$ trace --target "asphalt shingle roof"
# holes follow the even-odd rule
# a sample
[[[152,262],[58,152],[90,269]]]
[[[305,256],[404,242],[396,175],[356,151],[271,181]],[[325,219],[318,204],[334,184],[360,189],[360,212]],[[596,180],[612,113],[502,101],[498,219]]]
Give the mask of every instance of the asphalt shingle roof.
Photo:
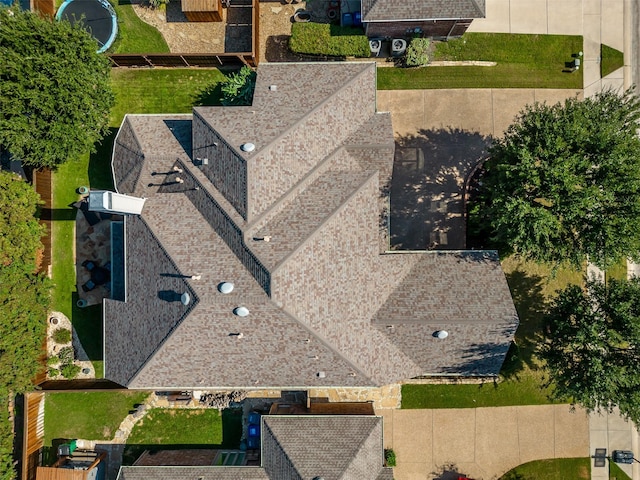
[[[362,0],[362,16],[364,22],[387,21],[425,20],[444,19],[462,19],[485,18],[485,0]]]
[[[425,374],[452,373],[497,373],[518,321],[497,256],[492,252],[388,253],[388,186],[392,170],[394,143],[389,113],[375,113],[375,66],[371,64],[270,64],[260,66],[252,107],[198,107],[193,115],[127,115],[115,143],[113,170],[117,191],[147,198],[142,216],[125,218],[127,293],[125,302],[105,300],[105,377],[129,387],[163,389],[338,386],[381,385]],[[447,341],[433,341],[433,330],[446,328],[451,333]],[[217,291],[221,282],[233,282],[236,288],[228,296]],[[254,152],[243,152],[239,146],[248,138],[256,143]],[[247,306],[251,315],[242,318],[233,314],[236,307]],[[175,299],[187,291],[193,299],[187,307]],[[206,154],[208,166],[197,160]]]

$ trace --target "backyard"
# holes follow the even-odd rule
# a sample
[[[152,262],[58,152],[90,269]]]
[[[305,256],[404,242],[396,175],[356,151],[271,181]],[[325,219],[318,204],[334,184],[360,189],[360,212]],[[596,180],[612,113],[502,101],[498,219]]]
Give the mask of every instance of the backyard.
[[[188,113],[194,104],[219,104],[219,91],[216,87],[226,77],[217,69],[182,70],[121,70],[113,69],[112,82],[117,101],[110,115],[110,134],[99,144],[95,146],[95,152],[72,159],[59,167],[53,176],[52,249],[52,275],[55,285],[52,298],[52,309],[61,312],[71,319],[84,347],[96,370],[96,376],[101,377],[103,372],[102,357],[102,309],[99,305],[82,308],[76,306],[77,299],[74,251],[76,209],[69,206],[80,198],[76,190],[82,185],[100,189],[113,189],[110,165],[112,145],[119,126],[126,113]]]

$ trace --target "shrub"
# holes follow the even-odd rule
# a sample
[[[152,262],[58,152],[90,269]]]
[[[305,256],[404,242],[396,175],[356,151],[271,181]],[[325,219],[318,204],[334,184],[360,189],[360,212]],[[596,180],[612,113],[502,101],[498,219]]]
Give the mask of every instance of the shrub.
[[[155,9],[168,5],[170,0],[149,0],[149,4],[151,8]]]
[[[75,364],[69,364],[63,365],[60,370],[63,377],[67,379],[72,379],[76,377],[80,371],[81,367]]]
[[[58,369],[54,368],[48,368],[48,369],[47,373],[49,377],[56,377],[58,376],[60,372]]]
[[[342,27],[328,24],[314,23],[309,23],[294,23],[292,26],[292,35],[289,42],[289,49],[295,53],[344,57],[348,56],[365,57],[370,57],[370,50],[368,40],[360,28]]]
[[[63,347],[58,354],[58,358],[60,361],[60,363],[64,365],[72,363],[74,359],[74,352],[73,347]]]
[[[429,62],[428,51],[429,53],[430,42],[428,38],[415,38],[411,40],[406,52],[405,62],[407,66],[412,67],[424,66]]]
[[[223,83],[221,88],[222,92],[222,98],[221,103],[226,106],[233,105],[251,105],[256,79],[256,72],[247,66],[243,66],[239,72],[230,74]]]
[[[47,366],[50,366],[55,365],[59,363],[59,359],[57,356],[47,357]]]
[[[70,330],[62,328],[57,328],[53,333],[52,337],[55,342],[59,344],[65,344],[70,342],[72,337],[71,332]]]
[[[391,467],[395,467],[396,465],[396,456],[394,450],[389,448],[384,450],[385,464],[386,466]]]

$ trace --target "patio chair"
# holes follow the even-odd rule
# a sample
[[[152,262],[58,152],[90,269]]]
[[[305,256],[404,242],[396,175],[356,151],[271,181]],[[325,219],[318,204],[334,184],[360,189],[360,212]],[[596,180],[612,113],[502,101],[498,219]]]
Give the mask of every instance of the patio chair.
[[[88,280],[83,286],[82,284],[82,289],[84,292],[88,292],[94,289],[95,289],[96,285],[92,280]]]
[[[96,265],[93,261],[89,260],[85,260],[81,265],[89,271],[92,271],[96,266]]]

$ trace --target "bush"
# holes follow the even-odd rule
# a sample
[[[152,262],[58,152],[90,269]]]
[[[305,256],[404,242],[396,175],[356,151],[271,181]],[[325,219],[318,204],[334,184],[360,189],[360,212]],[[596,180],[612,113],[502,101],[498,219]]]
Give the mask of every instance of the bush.
[[[64,365],[72,363],[74,359],[74,352],[73,347],[63,347],[58,354],[58,358],[60,361],[60,363]]]
[[[152,9],[156,9],[166,5],[170,3],[168,2],[171,0],[149,0],[149,4]]]
[[[322,55],[343,57],[350,56],[363,57],[365,58],[371,55],[367,37],[363,33],[362,29],[357,28],[343,27],[328,24],[314,23],[294,23],[292,26],[292,35],[289,42],[289,47],[292,52],[303,54]]]
[[[55,342],[59,344],[65,344],[70,342],[72,337],[71,332],[70,330],[62,328],[57,328],[53,333],[52,337]]]
[[[48,368],[48,369],[47,373],[49,377],[57,377],[60,373],[60,371],[58,369],[54,368]]]
[[[389,467],[395,467],[396,465],[396,457],[395,453],[393,449],[385,449],[384,452],[385,461],[385,465]]]
[[[76,377],[80,371],[81,367],[75,364],[66,364],[61,367],[60,371],[63,377],[67,379],[72,379]]]
[[[50,366],[55,365],[59,363],[59,359],[57,356],[47,357],[47,366]]]
[[[407,66],[412,67],[424,66],[429,62],[428,51],[429,53],[430,42],[428,38],[415,38],[411,40],[406,52],[405,62]]]
[[[253,94],[255,88],[256,72],[247,66],[243,66],[239,72],[230,74],[221,86],[222,94],[222,98],[221,103],[226,106],[233,105],[251,105]]]

